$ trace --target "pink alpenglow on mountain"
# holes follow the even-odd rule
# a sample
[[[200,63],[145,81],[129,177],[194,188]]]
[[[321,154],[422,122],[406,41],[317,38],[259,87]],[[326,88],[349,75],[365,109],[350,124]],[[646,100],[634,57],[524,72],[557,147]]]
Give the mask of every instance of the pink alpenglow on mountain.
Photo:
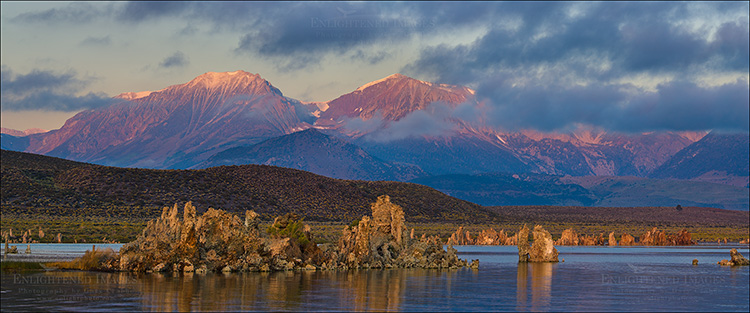
[[[353,92],[341,96],[328,102],[328,109],[322,113],[316,124],[320,126],[333,126],[348,118],[360,118],[366,121],[376,116],[387,121],[397,121],[416,110],[423,110],[433,103],[438,102],[454,106],[473,99],[474,91],[469,88],[442,84],[435,84],[418,80],[399,74],[394,74],[385,78],[363,85]]]
[[[30,135],[35,134],[48,132],[48,130],[41,129],[37,128],[33,128],[27,129],[23,131],[7,128],[0,128],[0,133],[5,134],[6,134],[17,137],[21,137]]]
[[[302,107],[298,101],[284,97],[280,91],[258,75],[242,71],[220,73],[210,72],[199,76],[187,83],[168,87],[158,91],[120,94],[118,98],[127,100],[109,107],[81,112],[67,121],[61,129],[50,132],[43,137],[32,137],[27,151],[83,161],[121,166],[181,168],[200,161],[222,150],[233,146],[256,143],[264,139],[290,133],[310,127],[308,123],[302,121],[299,117],[309,113],[296,111]]]

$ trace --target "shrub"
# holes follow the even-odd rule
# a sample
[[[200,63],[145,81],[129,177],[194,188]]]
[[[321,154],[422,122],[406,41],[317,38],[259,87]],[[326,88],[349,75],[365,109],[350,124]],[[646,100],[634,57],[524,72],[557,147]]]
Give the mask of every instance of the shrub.
[[[299,219],[295,213],[288,213],[283,216],[278,217],[274,222],[274,224],[268,227],[267,232],[269,235],[275,238],[291,238],[297,241],[298,244],[303,247],[308,245],[311,242],[304,230],[305,226],[302,219]]]

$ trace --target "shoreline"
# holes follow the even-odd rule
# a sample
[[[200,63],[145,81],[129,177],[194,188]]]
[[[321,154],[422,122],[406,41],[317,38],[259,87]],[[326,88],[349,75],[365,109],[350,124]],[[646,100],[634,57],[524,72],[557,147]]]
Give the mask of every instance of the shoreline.
[[[45,245],[55,246],[56,245],[78,245],[82,247],[87,247],[87,249],[82,251],[68,252],[47,252],[37,253],[33,252],[30,254],[21,253],[4,255],[4,249],[0,249],[0,263],[5,262],[43,263],[60,262],[67,262],[72,261],[84,255],[86,251],[90,251],[91,244],[50,243]],[[590,248],[613,249],[653,248],[681,249],[702,248],[728,249],[737,248],[750,249],[750,245],[746,244],[732,243],[718,245],[715,243],[696,243],[698,244],[687,246],[646,246],[642,245],[624,246],[607,246],[595,245],[591,246],[575,245],[555,245],[555,247],[576,248]],[[451,245],[454,247],[484,247],[503,246],[505,245]],[[516,246],[507,246],[511,248]],[[104,245],[104,243],[99,244]]]

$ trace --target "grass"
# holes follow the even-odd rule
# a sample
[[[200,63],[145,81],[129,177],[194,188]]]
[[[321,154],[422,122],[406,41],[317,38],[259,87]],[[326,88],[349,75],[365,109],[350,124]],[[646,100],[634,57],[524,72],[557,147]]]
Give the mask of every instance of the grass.
[[[15,272],[36,271],[40,271],[45,269],[40,263],[34,262],[12,261],[2,261],[0,264],[0,271],[5,272]]]
[[[516,219],[501,223],[477,223],[473,224],[452,222],[440,223],[410,222],[408,216],[406,225],[409,232],[414,227],[416,238],[424,234],[428,236],[437,235],[445,240],[461,226],[475,235],[484,229],[492,228],[499,232],[503,228],[509,236],[515,234],[525,223],[530,226],[538,224],[543,226],[557,239],[565,229],[571,228],[579,234],[596,235],[603,232],[606,236],[613,230],[618,239],[623,232],[638,237],[655,226],[668,233],[676,233],[685,228],[691,233],[693,240],[711,242],[726,238],[730,241],[736,242],[750,237],[750,225],[739,223],[728,225],[718,223],[689,223],[685,222],[673,223],[656,220],[626,222],[622,221],[610,222],[591,220],[576,221],[572,218],[568,218],[563,221],[551,221],[547,219]],[[1,214],[0,227],[4,232],[12,228],[15,234],[25,229],[37,230],[41,225],[46,235],[40,241],[35,234],[31,237],[42,242],[54,242],[55,235],[59,232],[63,234],[63,242],[95,243],[102,242],[104,238],[124,243],[135,240],[147,223],[147,219],[122,219],[91,217],[87,218],[75,218],[44,216],[37,217],[26,215],[19,216],[7,214]],[[305,221],[311,227],[314,243],[337,243],[343,228],[351,224],[347,222],[327,222]],[[262,222],[259,229],[266,229],[273,223]]]
[[[124,243],[134,240],[142,231],[149,219],[143,218],[112,218],[92,216],[88,217],[77,217],[45,215],[19,214],[11,214],[3,212],[0,216],[0,228],[4,231],[13,230],[14,235],[18,236],[27,230],[32,230],[32,239],[42,243],[55,243],[57,233],[62,234],[62,241],[70,243],[75,242],[117,242]],[[38,230],[40,226],[46,235],[42,238],[38,238]]]
[[[74,259],[73,261],[65,262],[51,262],[46,265],[60,269],[77,270],[83,270],[87,271],[96,270],[103,270],[102,264],[103,264],[116,258],[117,254],[112,248],[107,248],[103,250],[87,250],[82,257]]]

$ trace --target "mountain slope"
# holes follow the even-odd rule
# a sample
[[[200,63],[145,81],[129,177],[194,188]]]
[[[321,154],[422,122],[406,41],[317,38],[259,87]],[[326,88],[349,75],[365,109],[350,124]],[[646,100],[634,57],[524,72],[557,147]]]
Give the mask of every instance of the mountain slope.
[[[750,210],[750,199],[747,188],[707,182],[653,179],[638,177],[617,177],[600,176],[596,177],[565,177],[561,179],[561,183],[573,183],[584,187],[596,195],[597,199],[596,206],[677,206],[675,205],[710,207],[746,211]]]
[[[417,80],[397,73],[388,77],[364,85],[327,103],[329,107],[316,122],[317,127],[332,128],[347,136],[356,139],[355,143],[379,158],[391,161],[415,164],[434,174],[500,172],[528,172],[558,175],[630,175],[645,176],[679,150],[695,141],[701,134],[679,133],[617,134],[582,126],[570,132],[560,133],[543,133],[529,130],[507,132],[482,124],[483,104],[477,101],[472,90],[465,87],[438,84]],[[462,113],[457,114],[451,110],[462,104]],[[464,111],[470,111],[476,116],[467,116]]]
[[[25,136],[20,137],[11,135],[4,133],[0,134],[0,148],[2,149],[14,151],[23,151],[27,149],[29,145],[29,139]]]
[[[670,178],[725,182],[732,182],[736,185],[747,186],[747,178],[750,174],[750,136],[746,134],[719,134],[709,133],[705,137],[680,151],[673,156],[661,166],[653,171],[650,176],[656,178]]]
[[[577,177],[567,177],[533,174],[512,174],[496,173],[475,175],[443,175],[416,179],[411,182],[429,186],[454,197],[482,205],[492,206],[497,205],[555,205],[613,207],[657,206],[672,207],[678,205],[708,207],[746,211],[750,208],[750,199],[746,188],[706,182],[653,179],[634,177],[593,176]]]
[[[374,118],[380,118],[386,121],[397,121],[416,110],[423,110],[431,104],[438,102],[456,106],[463,102],[473,100],[473,91],[465,87],[431,83],[418,80],[399,74],[394,74],[385,78],[364,85],[352,92],[341,96],[327,103],[328,107],[315,123],[320,126],[331,126],[343,123],[346,119],[359,118],[363,120],[368,120]]]
[[[1,127],[0,128],[0,133],[5,134],[11,135],[16,137],[20,137],[27,136],[32,134],[43,133],[48,131],[46,130],[37,128],[33,128],[27,129],[23,131]]]
[[[553,205],[592,206],[596,201],[596,196],[588,190],[576,184],[561,184],[557,176],[525,174],[507,174],[495,173],[493,174],[467,175],[445,175],[421,178],[410,181],[412,182],[428,186],[454,197],[482,205],[490,206],[507,205]]]
[[[329,177],[343,179],[374,180],[394,180],[403,181],[426,175],[422,170],[415,166],[392,164],[373,157],[357,146],[341,139],[326,135],[315,129],[311,128],[306,130],[270,139],[252,146],[230,148],[216,154],[197,167],[204,168],[225,165],[260,164],[277,166],[298,169]]]
[[[61,129],[30,136],[30,147],[25,151],[108,165],[162,168],[185,167],[205,158],[218,151],[237,145],[254,143],[307,127],[307,123],[300,118],[306,116],[299,103],[283,96],[281,92],[259,76],[242,71],[222,73],[206,73],[185,84],[171,86],[159,91],[119,95],[123,101],[109,107],[81,112],[67,121]]]
[[[281,214],[292,212],[313,221],[338,221],[348,223],[370,213],[370,205],[379,195],[388,194],[393,202],[403,207],[408,222],[434,222],[451,221],[474,222],[493,222],[497,215],[475,204],[450,197],[431,188],[411,183],[350,181],[329,178],[298,170],[260,165],[226,166],[197,170],[155,170],[111,167],[80,163],[38,155],[2,150],[0,156],[2,196],[1,201],[3,214],[50,214],[56,216],[96,216],[140,218],[151,218],[160,215],[161,207],[191,201],[202,211],[210,207],[243,214],[246,209],[254,210],[267,220]]]
[[[158,91],[128,92],[115,97],[123,101],[109,107],[81,112],[69,120],[61,129],[27,136],[21,141],[7,136],[3,144],[6,148],[113,166],[157,168],[193,168],[217,153],[235,147],[248,146],[314,126],[330,133],[337,133],[363,149],[369,156],[360,158],[349,148],[338,151],[350,156],[324,160],[330,164],[315,165],[312,156],[321,157],[323,152],[313,151],[311,146],[292,148],[284,155],[273,155],[268,151],[258,150],[257,158],[246,162],[266,163],[305,169],[337,177],[375,179],[407,179],[417,173],[395,164],[413,164],[432,174],[474,174],[491,172],[529,173],[582,176],[594,175],[611,176],[621,175],[646,176],[676,153],[701,137],[703,133],[677,133],[617,134],[582,126],[570,132],[545,133],[529,130],[510,132],[483,124],[484,104],[479,102],[470,88],[426,82],[396,74],[370,83],[328,102],[301,102],[287,97],[260,76],[241,71],[221,73],[206,73],[185,84],[171,86]],[[394,174],[405,170],[405,175]]]

